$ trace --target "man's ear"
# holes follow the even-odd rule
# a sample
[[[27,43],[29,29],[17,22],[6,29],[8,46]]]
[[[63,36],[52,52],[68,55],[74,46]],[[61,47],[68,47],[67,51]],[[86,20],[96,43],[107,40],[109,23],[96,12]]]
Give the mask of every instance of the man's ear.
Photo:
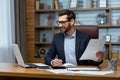
[[[71,19],[70,22],[71,25],[74,25],[75,21],[74,19]]]

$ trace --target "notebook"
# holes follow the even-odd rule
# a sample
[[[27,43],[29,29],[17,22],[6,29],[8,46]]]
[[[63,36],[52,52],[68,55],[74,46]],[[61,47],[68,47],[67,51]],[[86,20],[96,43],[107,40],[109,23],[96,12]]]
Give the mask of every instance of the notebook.
[[[17,44],[12,44],[12,46],[13,52],[16,58],[18,65],[19,65],[25,68],[37,68],[38,67],[43,69],[44,68],[48,68],[48,65],[41,63],[25,63],[22,56],[19,48]]]

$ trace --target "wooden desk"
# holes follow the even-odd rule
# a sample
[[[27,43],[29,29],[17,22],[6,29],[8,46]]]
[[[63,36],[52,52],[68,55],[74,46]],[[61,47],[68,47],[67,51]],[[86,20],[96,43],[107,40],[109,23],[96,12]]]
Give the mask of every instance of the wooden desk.
[[[96,75],[98,76],[94,75],[90,75],[78,74],[56,74],[49,72],[45,70],[41,70],[34,68],[23,68],[19,66],[16,64],[4,63],[0,63],[0,80],[12,80],[10,79],[15,80],[27,80],[25,79],[29,80],[27,79],[32,80],[89,80],[87,79],[92,80],[120,80],[120,71],[115,71],[114,73],[100,76]]]

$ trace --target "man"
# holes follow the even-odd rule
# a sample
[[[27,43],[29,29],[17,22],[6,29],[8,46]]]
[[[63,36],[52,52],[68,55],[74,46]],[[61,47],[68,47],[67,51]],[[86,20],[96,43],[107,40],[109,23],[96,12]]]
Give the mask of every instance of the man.
[[[90,38],[89,36],[76,30],[75,30],[74,26],[75,20],[76,16],[75,18],[75,13],[73,11],[66,9],[64,9],[59,12],[59,17],[57,23],[60,29],[60,31],[61,33],[56,34],[52,42],[52,44],[48,52],[45,56],[45,64],[47,64],[53,66],[60,66],[65,63],[70,63],[76,65],[93,65],[97,66],[101,64],[103,61],[102,62],[103,57],[103,53],[101,52],[97,52],[96,55],[98,59],[98,61],[86,60],[79,60],[79,59],[82,55],[86,48],[89,42]]]

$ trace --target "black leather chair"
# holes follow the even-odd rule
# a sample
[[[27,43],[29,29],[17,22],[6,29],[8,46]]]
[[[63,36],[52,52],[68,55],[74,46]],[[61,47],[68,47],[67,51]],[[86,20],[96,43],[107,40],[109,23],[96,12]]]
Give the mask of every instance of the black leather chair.
[[[93,39],[97,39],[98,37],[98,33],[99,35],[98,30],[98,26],[96,25],[75,25],[75,28],[79,31],[87,34]]]

